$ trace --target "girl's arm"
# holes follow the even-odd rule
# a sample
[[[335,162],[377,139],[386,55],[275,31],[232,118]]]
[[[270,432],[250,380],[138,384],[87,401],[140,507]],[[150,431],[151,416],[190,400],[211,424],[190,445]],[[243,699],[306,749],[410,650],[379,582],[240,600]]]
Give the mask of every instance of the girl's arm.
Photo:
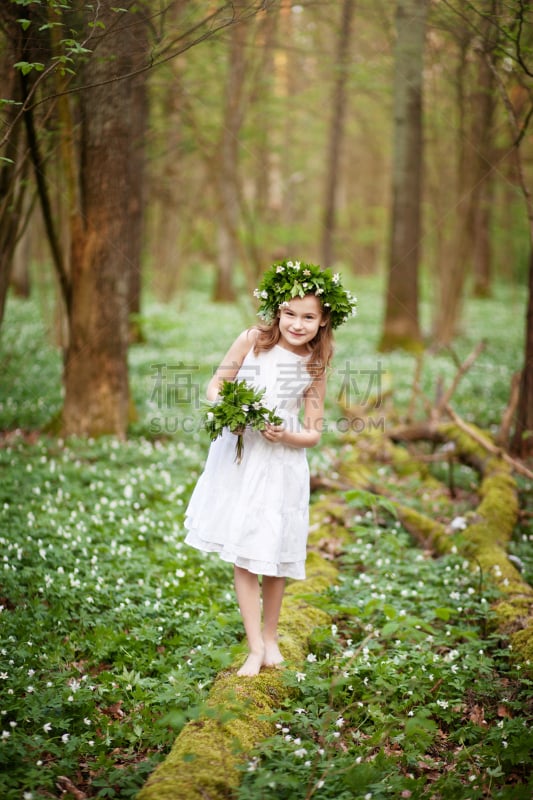
[[[303,448],[314,447],[320,440],[323,426],[325,394],[326,390],[326,377],[322,376],[314,381],[305,393],[304,404],[303,427],[298,431],[292,431],[282,426],[267,426],[266,430],[262,432],[265,438],[273,443],[278,442],[294,447]]]
[[[233,343],[226,354],[210,381],[208,385],[206,394],[209,401],[213,401],[217,398],[223,380],[233,380],[237,374],[245,357],[251,348],[255,343],[258,333],[257,329],[250,329],[241,333]]]

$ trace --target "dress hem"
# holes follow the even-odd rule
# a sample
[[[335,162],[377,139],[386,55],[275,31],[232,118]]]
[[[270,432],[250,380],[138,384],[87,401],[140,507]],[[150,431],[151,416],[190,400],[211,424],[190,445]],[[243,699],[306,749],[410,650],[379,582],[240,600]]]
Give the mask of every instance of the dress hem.
[[[216,543],[206,541],[189,531],[185,539],[186,544],[206,553],[216,553],[224,561],[233,564],[254,574],[271,577],[284,577],[296,580],[305,580],[306,576],[305,569],[305,562],[281,562],[279,565],[271,562],[265,562],[243,557],[232,551],[225,545],[220,545]]]

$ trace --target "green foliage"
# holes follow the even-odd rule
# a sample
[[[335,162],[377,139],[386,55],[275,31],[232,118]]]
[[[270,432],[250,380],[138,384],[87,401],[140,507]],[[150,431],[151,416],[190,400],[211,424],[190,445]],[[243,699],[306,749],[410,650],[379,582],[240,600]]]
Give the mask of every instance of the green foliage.
[[[253,320],[253,309],[207,303],[203,284],[183,298],[179,308],[147,300],[142,321],[146,342],[129,350],[131,385],[139,416],[128,442],[64,440],[45,437],[41,431],[61,410],[61,354],[43,320],[49,299],[43,291],[28,302],[9,297],[0,345],[0,545],[2,549],[0,676],[1,691],[0,794],[6,800],[19,800],[25,790],[36,800],[56,795],[59,776],[68,776],[89,796],[133,798],[187,720],[201,717],[213,678],[237,653],[242,630],[228,565],[183,546],[183,513],[207,450],[201,402],[208,381],[232,339]],[[529,680],[511,661],[507,642],[490,633],[493,588],[454,554],[435,561],[416,549],[382,499],[370,492],[350,492],[353,536],[342,557],[340,582],[320,600],[334,618],[333,625],[315,630],[306,666],[285,675],[297,697],[278,712],[279,733],[244,764],[242,797],[300,799],[313,789],[318,800],[329,798],[424,796],[429,787],[444,798],[529,798],[524,762],[528,746]],[[502,286],[501,300],[468,304],[469,328],[455,346],[460,358],[483,336],[488,336],[488,348],[460,385],[453,401],[460,414],[489,427],[498,421],[506,404],[510,376],[520,364],[522,329],[515,322],[524,299]],[[379,325],[381,294],[377,280],[358,280],[357,292],[364,297],[358,318],[338,330],[336,358],[329,378],[327,416],[338,420],[337,398],[347,377],[362,396],[377,364],[374,349]],[[379,358],[399,407],[409,399],[414,360],[404,353]],[[186,368],[193,389],[186,403],[170,391],[172,380],[157,393],[154,365]],[[429,395],[441,374],[447,384],[456,369],[449,352],[429,359],[422,380]],[[311,467],[329,474],[340,442],[332,429],[324,437],[324,446],[309,452]],[[512,547],[531,575],[531,531],[525,514]],[[455,471],[459,496],[454,505],[463,514],[473,485],[471,471]],[[430,491],[416,475],[406,477],[403,491],[414,499]],[[393,487],[391,466],[381,465],[373,483]],[[530,489],[523,481],[523,506],[529,509]]]
[[[224,380],[221,385],[218,399],[208,405],[204,419],[204,425],[212,441],[216,440],[226,428],[231,432],[237,434],[236,453],[236,458],[239,463],[242,458],[243,450],[243,432],[246,427],[256,431],[264,430],[268,424],[279,425],[284,421],[274,413],[276,411],[263,406],[262,399],[266,390],[257,390],[244,380],[236,381],[228,381]]]
[[[488,796],[496,798],[526,797],[531,790],[528,763],[532,737],[527,725],[530,682],[511,661],[506,641],[488,632],[495,589],[486,584],[480,590],[478,578],[461,558],[453,554],[435,561],[419,552],[397,522],[385,527],[377,526],[371,512],[353,517],[353,539],[343,555],[339,584],[330,590],[328,611],[333,615],[334,625],[316,632],[304,670],[285,675],[299,696],[278,714],[278,733],[256,748],[244,766],[239,798],[256,797],[288,800],[315,797],[321,800],[342,798],[441,797],[466,798]],[[508,781],[517,795],[509,794]]]
[[[253,294],[260,300],[259,315],[268,322],[275,319],[280,307],[296,297],[302,298],[309,294],[316,295],[325,309],[330,315],[332,328],[336,328],[356,314],[357,299],[341,285],[339,274],[313,264],[297,261],[285,261],[274,264],[265,272],[258,287]]]
[[[345,494],[345,498],[349,505],[355,508],[369,508],[375,511],[379,509],[385,510],[393,517],[397,517],[397,512],[393,502],[384,497],[362,489],[349,490]]]
[[[2,798],[20,798],[20,786],[52,792],[58,775],[75,775],[80,761],[84,762],[83,779],[111,796],[132,797],[172,741],[176,731],[168,718],[164,726],[158,722],[173,710],[185,710],[201,701],[221,664],[227,662],[228,642],[237,641],[240,628],[227,566],[183,548],[180,534],[183,511],[199,456],[183,446],[166,448],[142,439],[123,447],[113,440],[63,443],[42,439],[33,447],[16,438],[0,451],[0,513],[1,545],[5,556],[2,583],[2,646],[0,662],[4,740],[0,746]]]
[[[34,70],[37,72],[42,72],[46,66],[41,62],[28,62],[22,61],[14,64],[14,68],[19,70],[24,75],[28,74]]]

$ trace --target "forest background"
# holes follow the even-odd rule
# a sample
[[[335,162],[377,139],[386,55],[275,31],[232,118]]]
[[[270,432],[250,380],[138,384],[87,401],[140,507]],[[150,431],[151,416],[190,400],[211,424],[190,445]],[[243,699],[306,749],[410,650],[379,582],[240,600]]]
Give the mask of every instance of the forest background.
[[[447,797],[530,797],[527,670],[531,568],[531,454],[533,422],[532,158],[531,11],[528,2],[398,0],[394,3],[347,0],[95,3],[12,0],[0,4],[0,321],[0,427],[2,586],[0,784],[7,798],[134,796],[190,719],[202,714],[214,678],[240,656],[240,624],[225,566],[182,549],[183,510],[208,446],[200,421],[200,393],[231,338],[255,318],[252,292],[262,272],[275,258],[304,259],[337,269],[360,300],[359,316],[339,331],[326,412],[332,426],[310,458],[315,487],[343,502],[342,460],[368,459],[351,472],[368,476],[346,515],[351,544],[340,547],[336,529],[314,548],[342,565],[338,581],[318,601],[334,621],[313,631],[307,663],[284,678],[302,707],[282,703],[276,714],[292,740],[269,739],[243,766],[241,796],[324,797],[361,796],[424,796],[428,789]],[[517,485],[505,473],[505,513],[483,527],[482,541],[500,540],[502,525],[524,577],[507,560],[471,573],[459,540],[481,519],[475,507],[483,494],[455,439],[434,450],[441,420],[455,412],[461,424],[516,473]],[[444,556],[426,530],[419,548],[392,512],[398,497],[425,512],[459,551]],[[407,472],[390,457],[390,437],[402,421],[431,440]],[[500,591],[522,604],[504,633],[493,616]],[[510,635],[522,636],[526,654],[514,661]],[[311,770],[293,740],[313,751]],[[383,433],[378,445],[365,437]]]
[[[385,313],[378,348],[420,350],[425,344],[448,347],[459,330],[464,293],[489,297],[498,281],[528,286],[531,274],[531,117],[530,8],[525,2],[450,3],[407,0],[398,3],[332,2],[138,3],[125,5],[16,1],[2,4],[2,202],[0,232],[0,315],[10,282],[19,293],[29,291],[30,280],[56,285],[52,315],[58,343],[64,349],[64,403],[58,427],[66,434],[124,433],[134,414],[129,394],[127,363],[128,344],[141,335],[142,287],[159,298],[177,298],[200,271],[212,275],[214,299],[232,301],[252,291],[262,270],[276,257],[303,258],[356,275],[380,274],[384,277]],[[530,449],[533,407],[531,290],[521,380],[516,381],[513,449],[523,454]],[[422,282],[431,296],[432,319],[426,332],[420,325],[419,295]],[[42,265],[30,278],[30,262]]]

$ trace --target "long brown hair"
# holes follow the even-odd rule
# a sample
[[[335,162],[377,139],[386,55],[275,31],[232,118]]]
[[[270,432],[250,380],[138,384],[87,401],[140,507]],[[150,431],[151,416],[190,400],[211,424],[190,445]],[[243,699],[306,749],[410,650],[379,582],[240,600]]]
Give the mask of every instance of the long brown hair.
[[[309,351],[309,359],[306,365],[308,371],[313,378],[318,378],[323,376],[332,359],[334,349],[333,342],[333,333],[329,313],[322,310],[322,321],[326,323],[320,326],[314,338],[308,343]],[[259,332],[253,350],[255,355],[263,351],[268,351],[278,344],[281,337],[279,325],[279,317],[277,316],[270,324],[259,324],[253,327]]]

